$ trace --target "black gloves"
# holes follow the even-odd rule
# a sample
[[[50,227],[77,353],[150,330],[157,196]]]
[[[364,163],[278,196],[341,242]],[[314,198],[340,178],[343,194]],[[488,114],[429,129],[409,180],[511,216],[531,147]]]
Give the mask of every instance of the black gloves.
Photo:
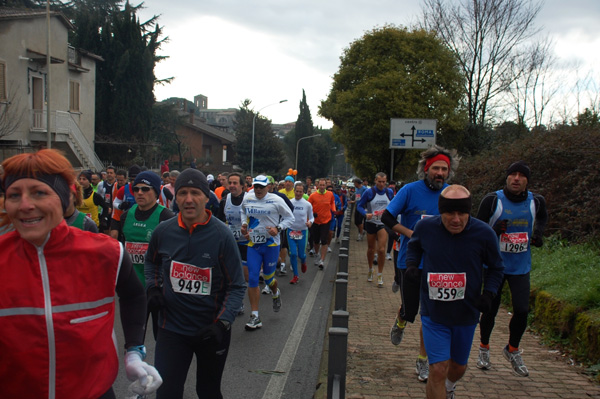
[[[506,219],[499,221],[493,226],[493,230],[495,231],[496,235],[500,236],[501,234],[505,233],[507,229],[507,226],[508,220]]]
[[[421,276],[421,271],[418,267],[418,264],[417,266],[411,265],[407,265],[407,268],[405,272],[406,281],[409,283],[414,284],[420,284]]]
[[[124,210],[122,211],[128,210],[132,206],[131,202],[127,201],[123,201],[119,206],[119,209]]]
[[[542,247],[543,245],[543,237],[542,235],[538,233],[534,233],[532,236],[530,244],[536,247]]]
[[[490,291],[484,290],[482,294],[477,298],[475,302],[475,306],[480,312],[485,313],[489,312],[490,311],[492,306],[492,302],[495,296],[495,294],[494,293]]]
[[[200,336],[203,341],[207,343],[213,343],[217,346],[221,345],[224,337],[230,327],[229,323],[218,320],[218,321],[212,324],[203,330]]]
[[[161,288],[155,286],[147,290],[147,307],[149,312],[159,311],[166,307],[165,299]]]

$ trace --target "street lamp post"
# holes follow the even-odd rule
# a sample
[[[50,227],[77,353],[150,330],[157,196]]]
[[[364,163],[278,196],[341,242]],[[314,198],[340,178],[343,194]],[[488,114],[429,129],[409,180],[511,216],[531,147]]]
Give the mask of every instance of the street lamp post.
[[[298,153],[299,143],[301,140],[310,138],[317,137],[321,136],[321,134],[317,134],[315,135],[314,135],[303,137],[297,140],[296,152],[295,163],[295,168],[294,168],[297,172],[298,157]]]
[[[251,169],[250,173],[253,178],[254,176],[253,170],[254,158],[254,153],[255,131],[255,126],[256,118],[260,111],[270,106],[283,103],[288,101],[286,98],[285,100],[281,100],[278,102],[267,105],[258,110],[254,115],[253,119],[252,130],[251,154]]]

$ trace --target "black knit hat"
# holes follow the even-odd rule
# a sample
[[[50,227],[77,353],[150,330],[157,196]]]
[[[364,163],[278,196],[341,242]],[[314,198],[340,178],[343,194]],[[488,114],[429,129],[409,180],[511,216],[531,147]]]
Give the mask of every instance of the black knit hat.
[[[201,171],[192,168],[188,168],[181,172],[177,178],[175,182],[175,194],[177,194],[178,190],[183,187],[192,187],[200,189],[205,195],[208,199],[210,196],[210,191],[208,181],[205,175]]]
[[[527,179],[529,184],[530,181],[531,173],[529,166],[523,161],[521,160],[511,164],[508,168],[506,172],[506,177],[507,177],[513,173],[518,172],[522,173]]]
[[[128,177],[130,180],[134,180],[139,173],[141,172],[141,168],[136,164],[135,164],[131,166],[128,171]]]

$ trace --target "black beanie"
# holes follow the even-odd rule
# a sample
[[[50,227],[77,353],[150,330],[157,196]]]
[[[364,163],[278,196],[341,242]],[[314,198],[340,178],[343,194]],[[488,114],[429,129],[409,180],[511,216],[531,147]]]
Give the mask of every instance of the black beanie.
[[[508,168],[506,172],[506,177],[507,177],[511,174],[516,172],[520,172],[522,174],[527,178],[529,184],[531,172],[529,167],[524,161],[520,160],[511,164]]]
[[[208,181],[205,175],[201,171],[192,168],[188,168],[181,172],[177,178],[175,184],[175,196],[179,189],[183,187],[192,187],[200,189],[204,193],[207,198],[210,198],[210,191]]]
[[[135,164],[131,166],[128,171],[128,178],[132,180],[136,178],[137,175],[141,172],[141,168],[136,164]]]

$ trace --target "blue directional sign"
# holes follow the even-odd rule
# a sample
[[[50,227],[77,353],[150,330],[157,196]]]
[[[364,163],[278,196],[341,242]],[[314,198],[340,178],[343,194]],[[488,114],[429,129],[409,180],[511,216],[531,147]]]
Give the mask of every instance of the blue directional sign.
[[[436,144],[436,139],[437,121],[433,119],[414,119],[392,118],[390,125],[390,149],[426,149]]]

